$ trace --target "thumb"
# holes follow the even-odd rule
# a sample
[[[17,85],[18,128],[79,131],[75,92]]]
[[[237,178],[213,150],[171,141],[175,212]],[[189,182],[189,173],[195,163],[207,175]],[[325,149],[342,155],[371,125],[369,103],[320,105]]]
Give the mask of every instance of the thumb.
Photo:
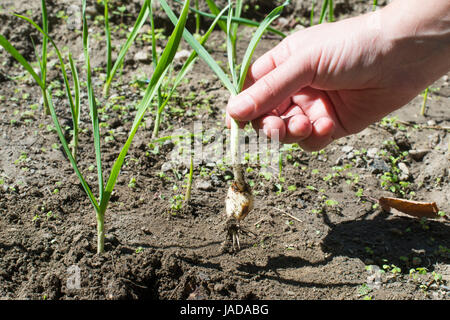
[[[314,52],[308,50],[296,55],[290,55],[287,59],[277,66],[272,63],[273,68],[269,71],[258,78],[254,78],[254,83],[235,97],[231,98],[228,104],[227,110],[230,116],[239,121],[250,121],[270,112],[277,107],[288,98],[301,89],[311,84],[314,78],[315,72],[315,66],[318,62],[314,63]],[[254,65],[261,65],[260,61],[256,61]],[[316,61],[319,61],[321,55],[317,55]]]

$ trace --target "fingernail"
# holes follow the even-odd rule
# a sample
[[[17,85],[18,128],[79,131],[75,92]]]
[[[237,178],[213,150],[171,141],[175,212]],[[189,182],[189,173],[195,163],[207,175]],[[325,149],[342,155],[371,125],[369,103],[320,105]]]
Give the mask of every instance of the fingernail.
[[[228,107],[228,111],[231,117],[237,120],[246,121],[253,120],[252,115],[255,109],[255,105],[253,99],[247,94],[242,94],[244,95],[239,95],[231,99]]]
[[[334,132],[334,124],[332,120],[328,118],[323,117],[316,120],[313,125],[316,134],[321,137],[325,136],[330,135]]]

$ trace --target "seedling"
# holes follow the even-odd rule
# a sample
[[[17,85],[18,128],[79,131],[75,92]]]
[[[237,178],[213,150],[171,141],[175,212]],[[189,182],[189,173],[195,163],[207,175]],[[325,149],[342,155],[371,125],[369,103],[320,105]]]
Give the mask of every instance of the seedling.
[[[222,30],[226,30],[227,44],[227,53],[229,68],[231,79],[227,76],[219,65],[210,55],[200,43],[186,29],[183,35],[185,39],[215,73],[233,97],[243,89],[244,83],[254,51],[262,35],[271,23],[280,15],[283,8],[289,3],[288,1],[273,10],[261,23],[253,35],[240,66],[240,72],[238,73],[238,65],[236,61],[236,47],[238,24],[233,22],[233,18],[240,18],[243,6],[241,0],[237,0],[233,7],[229,1],[229,6],[226,27],[223,22],[218,23]],[[243,167],[239,160],[239,126],[236,120],[232,120],[231,125],[231,158],[234,174],[234,180],[231,185],[228,192],[226,202],[226,210],[228,219],[226,228],[229,240],[233,240],[233,249],[236,250],[240,249],[238,234],[240,228],[239,223],[251,210],[253,206],[253,197],[250,186],[245,182]],[[165,0],[160,0],[161,5],[166,12],[174,24],[177,21]],[[211,8],[213,1],[207,1]]]
[[[189,203],[189,202],[191,198],[191,193],[193,177],[193,168],[194,166],[193,155],[191,152],[190,159],[190,167],[188,177],[188,183],[186,187],[186,191],[184,199],[185,204]]]
[[[79,169],[73,154],[70,150],[63,131],[60,125],[51,97],[49,90],[47,89],[26,60],[20,54],[3,36],[0,36],[0,43],[32,76],[41,88],[47,92],[50,112],[62,146],[80,182],[96,212],[97,222],[97,252],[100,253],[104,252],[104,239],[105,235],[104,226],[104,218],[107,207],[118,176],[134,137],[138,129],[146,111],[150,105],[174,57],[180,42],[186,22],[190,1],[186,0],[179,18],[150,80],[149,84],[139,105],[128,137],[119,155],[110,171],[110,175],[105,186],[103,176],[99,128],[98,109],[94,94],[90,62],[88,28],[86,16],[86,0],[82,0],[83,40],[83,49],[85,58],[87,79],[86,84],[88,95],[88,101],[92,123],[98,182],[99,198],[97,199],[92,192],[83,175]],[[65,66],[61,55],[56,45],[46,32],[34,23],[31,19],[21,16],[19,16],[30,23],[46,37],[53,45],[60,61],[60,65],[66,86],[67,95],[70,102],[72,97],[68,84]],[[73,101],[70,103],[72,107]]]
[[[426,104],[428,97],[429,87],[427,87],[424,92],[423,95],[423,100],[421,108],[421,112],[420,112],[422,116],[425,116],[426,108]]]

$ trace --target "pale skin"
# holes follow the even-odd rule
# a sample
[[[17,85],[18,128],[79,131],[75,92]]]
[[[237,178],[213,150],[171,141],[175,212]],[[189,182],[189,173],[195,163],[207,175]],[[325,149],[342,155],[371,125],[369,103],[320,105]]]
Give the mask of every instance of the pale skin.
[[[378,11],[333,23],[328,23],[301,30],[289,36],[254,62],[249,71],[244,90],[238,95],[230,99],[227,108],[227,124],[230,125],[230,116],[240,122],[241,126],[250,121],[256,130],[261,129],[269,138],[274,129],[278,131],[280,141],[284,143],[297,143],[306,151],[320,150],[335,140],[358,132],[395,110],[405,105],[438,79],[450,71],[450,0],[397,0]]]

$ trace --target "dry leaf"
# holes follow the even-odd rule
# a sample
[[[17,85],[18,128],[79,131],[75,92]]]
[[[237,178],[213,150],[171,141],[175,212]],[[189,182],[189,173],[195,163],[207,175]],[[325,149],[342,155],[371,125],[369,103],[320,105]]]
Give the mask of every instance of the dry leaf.
[[[385,211],[390,212],[392,207],[393,208],[403,213],[416,217],[423,218],[421,217],[433,218],[437,218],[441,217],[438,214],[439,210],[435,202],[420,202],[402,199],[396,198],[384,197],[379,198],[379,204]]]

